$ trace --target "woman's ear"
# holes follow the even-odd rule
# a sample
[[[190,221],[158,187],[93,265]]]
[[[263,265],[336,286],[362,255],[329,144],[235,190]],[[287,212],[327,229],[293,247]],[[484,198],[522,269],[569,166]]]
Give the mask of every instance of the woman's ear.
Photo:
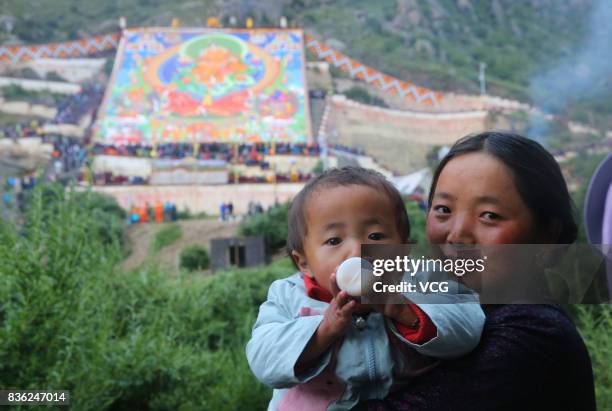
[[[312,273],[310,272],[306,258],[303,254],[295,250],[291,251],[291,256],[296,265],[301,272],[310,277],[313,277]]]

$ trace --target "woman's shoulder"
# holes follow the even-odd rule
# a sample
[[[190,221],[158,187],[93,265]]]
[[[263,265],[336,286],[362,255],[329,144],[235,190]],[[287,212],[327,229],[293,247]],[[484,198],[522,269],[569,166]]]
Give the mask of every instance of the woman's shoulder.
[[[485,333],[497,333],[510,334],[514,333],[523,337],[538,339],[544,339],[551,344],[557,343],[559,339],[571,341],[582,342],[579,334],[573,322],[564,309],[557,305],[535,304],[508,304],[504,305],[483,306],[486,317]]]
[[[561,404],[565,401],[574,401],[583,409],[594,409],[593,381],[591,360],[587,349],[576,327],[567,313],[560,306],[548,305],[515,304],[484,308],[487,319],[479,348],[473,354],[472,361],[481,365],[495,363],[495,368],[499,370],[505,369],[522,376],[523,382],[529,382],[522,387],[527,390],[527,385],[536,387],[545,382],[548,387],[541,389],[541,393],[547,392],[546,398],[555,398]],[[565,391],[572,392],[573,396],[566,397]]]
[[[553,304],[503,304],[499,305],[481,305],[487,317],[487,321],[494,323],[509,319],[528,318],[536,318],[547,321],[569,320],[569,316],[560,306]]]
[[[577,361],[589,361],[588,354],[579,333],[568,314],[560,307],[555,305],[513,304],[508,305],[488,306],[483,307],[486,317],[485,327],[483,332],[481,348],[484,348],[485,352],[502,351],[506,353],[506,358],[511,358],[513,352],[520,354],[523,362],[530,358],[529,354],[541,360],[540,355],[550,358],[556,353],[557,357],[572,352],[571,358]]]
[[[487,323],[491,326],[504,326],[516,324],[524,327],[547,328],[553,325],[562,329],[575,329],[575,328],[568,314],[559,305],[537,304],[505,304],[503,305],[483,305]]]
[[[391,396],[383,403],[367,408],[377,410],[400,409],[423,410],[543,410],[572,409],[595,410],[592,370],[588,352],[576,328],[567,314],[559,306],[518,304],[513,305],[483,306],[487,318],[480,343],[474,351],[463,357],[441,362],[437,368],[415,379],[410,386],[401,392]]]

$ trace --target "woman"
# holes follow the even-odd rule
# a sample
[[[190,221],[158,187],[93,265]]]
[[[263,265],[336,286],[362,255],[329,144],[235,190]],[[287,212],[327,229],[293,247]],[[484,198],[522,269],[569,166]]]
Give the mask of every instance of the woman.
[[[554,305],[508,304],[483,306],[487,319],[480,344],[472,353],[461,358],[444,362],[430,372],[413,379],[405,390],[392,394],[384,400],[362,404],[360,409],[385,410],[595,410],[595,402],[591,362],[583,341],[566,313]],[[435,172],[430,193],[427,221],[427,237],[431,244],[569,244],[575,241],[577,232],[568,191],[559,167],[553,157],[538,143],[514,134],[495,132],[488,132],[460,139],[442,161]]]

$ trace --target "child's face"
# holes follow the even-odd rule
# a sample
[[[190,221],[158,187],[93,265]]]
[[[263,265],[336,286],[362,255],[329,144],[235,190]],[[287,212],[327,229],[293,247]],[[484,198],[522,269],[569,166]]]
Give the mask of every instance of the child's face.
[[[303,243],[304,253],[292,252],[299,268],[304,274],[313,277],[326,290],[331,291],[330,276],[345,259],[361,255],[361,244],[398,244],[402,242],[396,223],[396,212],[391,200],[383,193],[368,186],[353,185],[345,186],[324,187],[313,192],[305,205],[305,217],[307,233]]]

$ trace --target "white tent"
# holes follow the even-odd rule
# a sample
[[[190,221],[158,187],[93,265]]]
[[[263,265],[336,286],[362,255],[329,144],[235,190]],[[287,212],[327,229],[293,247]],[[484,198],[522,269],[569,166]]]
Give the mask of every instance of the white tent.
[[[427,197],[432,180],[432,174],[430,168],[424,168],[408,175],[391,177],[390,180],[403,196],[421,195]]]

